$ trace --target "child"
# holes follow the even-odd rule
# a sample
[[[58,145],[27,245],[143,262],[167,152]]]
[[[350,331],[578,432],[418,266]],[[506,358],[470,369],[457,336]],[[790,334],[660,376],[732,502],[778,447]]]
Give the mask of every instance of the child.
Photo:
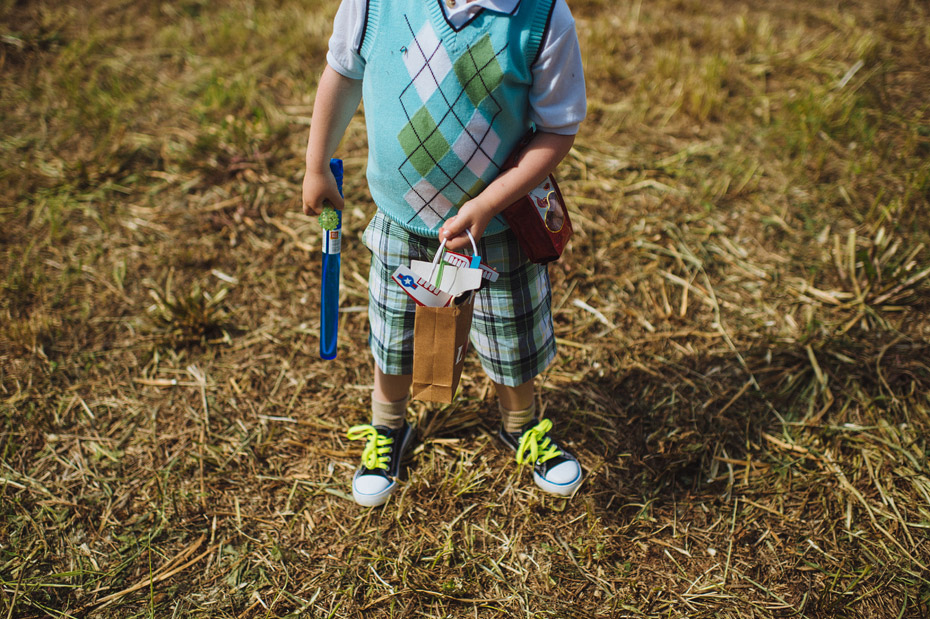
[[[470,339],[497,391],[502,420],[499,438],[517,453],[517,461],[533,464],[535,484],[547,492],[569,496],[581,482],[582,472],[577,460],[550,436],[551,421],[535,419],[535,378],[556,356],[547,267],[529,263],[499,212],[540,183],[569,151],[586,109],[583,73],[574,21],[564,0],[342,0],[314,104],[303,185],[303,211],[317,215],[326,200],[341,209],[344,204],[327,165],[360,101],[364,100],[369,149],[367,179],[377,210],[363,237],[372,254],[369,287],[370,344],[375,361],[371,424],[350,428],[349,437],[368,441],[352,485],[354,500],[365,506],[383,505],[393,491],[402,458],[412,443],[413,429],[405,418],[412,378],[414,303],[390,278],[398,265],[432,258],[443,238],[450,250],[471,249],[466,230],[475,237],[482,259],[501,273],[496,283],[486,282],[476,297]],[[514,167],[502,172],[501,165],[529,129],[537,130]]]

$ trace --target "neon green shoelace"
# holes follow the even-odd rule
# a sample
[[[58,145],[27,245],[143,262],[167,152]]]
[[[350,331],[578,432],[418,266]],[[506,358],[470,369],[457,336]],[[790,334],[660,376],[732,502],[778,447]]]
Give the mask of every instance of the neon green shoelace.
[[[561,451],[554,445],[546,434],[552,427],[552,422],[548,419],[544,419],[534,427],[523,434],[517,450],[516,460],[520,465],[525,462],[529,464],[542,463],[561,455]]]
[[[394,439],[379,434],[373,426],[365,424],[351,427],[347,433],[347,439],[352,440],[367,440],[362,456],[362,465],[369,469],[388,469],[391,449]]]

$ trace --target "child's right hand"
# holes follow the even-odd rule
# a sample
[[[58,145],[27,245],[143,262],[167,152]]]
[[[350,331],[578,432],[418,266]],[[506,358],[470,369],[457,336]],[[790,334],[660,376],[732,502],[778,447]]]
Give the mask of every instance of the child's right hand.
[[[302,190],[302,206],[304,215],[319,215],[323,209],[325,203],[330,203],[336,210],[341,210],[344,205],[344,198],[340,195],[335,179],[329,170],[321,171],[312,171],[308,169],[304,176]]]

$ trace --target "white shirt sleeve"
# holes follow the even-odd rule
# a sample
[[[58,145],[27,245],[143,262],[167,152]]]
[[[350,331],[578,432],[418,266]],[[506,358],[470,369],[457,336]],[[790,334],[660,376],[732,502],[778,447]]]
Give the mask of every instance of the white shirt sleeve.
[[[365,67],[365,61],[358,53],[365,24],[366,0],[342,0],[334,18],[333,31],[329,41],[329,48],[326,58],[328,64],[341,75],[353,79],[362,79]]]
[[[543,40],[537,60],[532,68],[533,82],[530,93],[530,117],[540,130],[563,135],[575,135],[586,113],[586,94],[581,55],[574,20],[565,0],[556,0],[548,30]]]
[[[533,81],[529,94],[530,118],[540,130],[565,135],[575,134],[586,113],[586,95],[581,56],[574,20],[565,0],[555,0],[556,4],[536,61],[532,67]],[[358,54],[365,25],[366,0],[341,0],[334,22],[326,58],[329,65],[340,74],[352,79],[362,79],[366,61]]]

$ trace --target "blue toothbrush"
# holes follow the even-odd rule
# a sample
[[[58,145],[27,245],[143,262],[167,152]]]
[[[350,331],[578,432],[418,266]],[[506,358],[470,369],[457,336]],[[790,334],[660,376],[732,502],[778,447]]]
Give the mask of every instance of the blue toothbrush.
[[[335,359],[337,355],[339,287],[341,260],[341,239],[342,211],[333,209],[331,205],[326,205],[319,219],[324,232],[322,250],[321,312],[320,335],[320,357],[325,360]],[[333,158],[330,162],[330,169],[334,176],[341,196],[343,189],[343,160]]]

